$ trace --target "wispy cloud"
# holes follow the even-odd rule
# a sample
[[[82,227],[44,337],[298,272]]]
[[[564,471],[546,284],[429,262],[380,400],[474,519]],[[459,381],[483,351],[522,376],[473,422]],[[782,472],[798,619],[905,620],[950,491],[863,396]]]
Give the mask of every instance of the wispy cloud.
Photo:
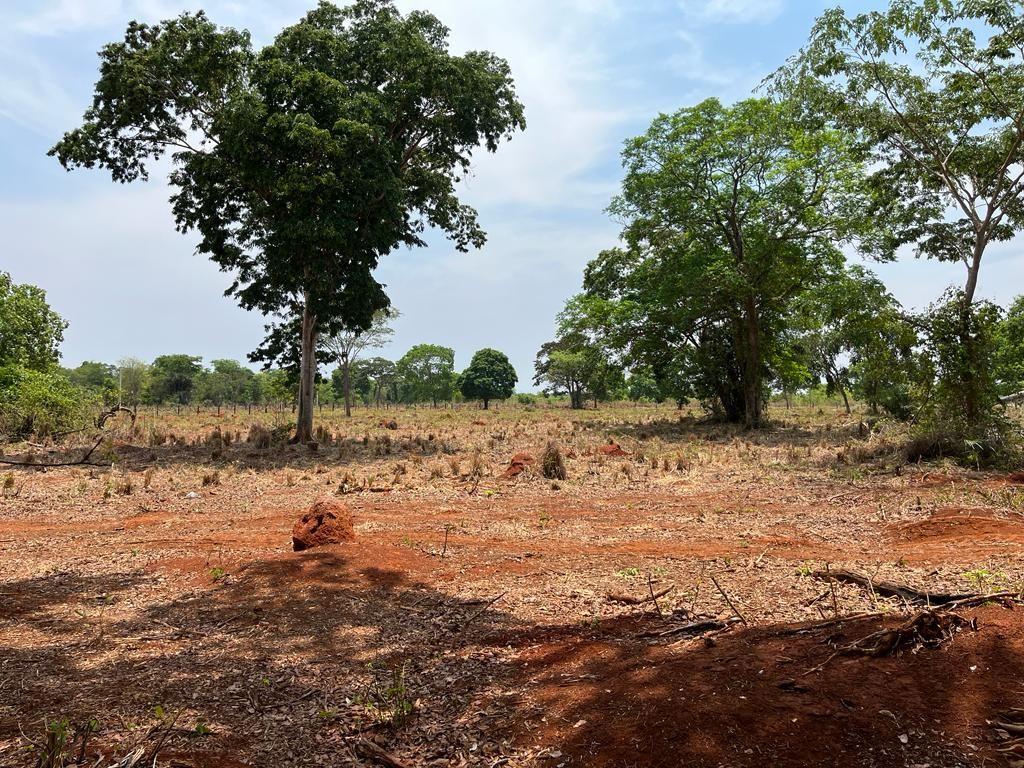
[[[783,0],[680,0],[680,8],[689,16],[708,21],[722,23],[742,24],[765,23],[777,18],[782,12],[784,4]]]

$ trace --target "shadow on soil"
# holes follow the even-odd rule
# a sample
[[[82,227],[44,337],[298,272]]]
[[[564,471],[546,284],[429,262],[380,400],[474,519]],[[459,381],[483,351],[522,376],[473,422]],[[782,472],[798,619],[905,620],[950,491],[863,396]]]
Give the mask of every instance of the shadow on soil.
[[[995,607],[977,609],[981,630],[962,632],[944,649],[881,659],[835,657],[819,671],[805,674],[830,658],[832,642],[861,637],[879,628],[877,619],[801,634],[792,626],[737,630],[712,640],[654,644],[638,635],[664,626],[659,619],[640,613],[591,627],[526,625],[485,600],[464,600],[422,582],[401,567],[385,567],[379,550],[352,545],[256,561],[168,601],[153,603],[145,593],[158,585],[158,575],[135,572],[85,578],[65,573],[0,585],[0,674],[0,766],[33,766],[19,733],[39,734],[43,719],[102,720],[99,742],[121,755],[156,723],[154,707],[181,714],[162,755],[188,757],[181,765],[211,768],[258,766],[359,765],[354,740],[370,736],[413,765],[529,765],[667,768],[671,766],[977,766],[987,753],[985,720],[1006,707],[1024,705],[1021,625],[1014,612]],[[501,754],[535,754],[536,762],[501,761]]]

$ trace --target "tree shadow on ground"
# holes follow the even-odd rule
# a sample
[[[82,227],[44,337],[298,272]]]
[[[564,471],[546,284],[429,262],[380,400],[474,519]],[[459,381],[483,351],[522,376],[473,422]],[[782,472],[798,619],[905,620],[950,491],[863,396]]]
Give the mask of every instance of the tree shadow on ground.
[[[897,620],[863,620],[801,635],[799,624],[736,630],[709,640],[650,640],[640,635],[666,627],[663,619],[638,614],[586,627],[570,623],[542,626],[519,620],[484,596],[471,600],[429,584],[427,574],[380,547],[348,545],[251,561],[214,581],[168,596],[157,575],[129,571],[103,577],[56,574],[3,584],[0,628],[0,766],[31,766],[20,732],[49,719],[101,720],[97,743],[120,755],[157,723],[156,711],[179,715],[163,754],[200,768],[235,768],[242,766],[371,765],[358,754],[357,739],[372,738],[413,765],[546,765],[664,768],[671,766],[947,766],[980,764],[986,717],[1022,702],[1015,683],[1024,677],[1024,632],[1015,612],[996,607],[978,609],[980,632],[964,631],[943,649],[878,659],[837,657],[827,662],[834,643],[868,634]]]

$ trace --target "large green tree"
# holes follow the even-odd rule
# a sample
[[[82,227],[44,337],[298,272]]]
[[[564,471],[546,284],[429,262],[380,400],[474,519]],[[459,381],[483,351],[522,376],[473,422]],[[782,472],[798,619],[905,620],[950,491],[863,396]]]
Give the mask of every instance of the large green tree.
[[[413,403],[430,401],[436,407],[439,402],[450,400],[454,391],[454,350],[439,345],[421,344],[410,349],[396,364],[396,373],[401,383],[402,400]]]
[[[516,372],[505,353],[489,348],[484,348],[475,353],[468,367],[459,377],[459,388],[464,397],[471,400],[481,400],[485,411],[489,406],[491,399],[507,399],[513,395],[518,378]]]
[[[15,284],[8,273],[0,272],[0,367],[13,365],[37,371],[46,371],[58,363],[60,355],[59,349],[67,323],[47,304],[45,291],[35,286],[27,284]]]
[[[923,317],[938,324],[926,330],[932,366],[940,380],[921,406],[944,408],[928,417],[933,425],[952,418],[966,440],[986,440],[1001,421],[992,406],[997,402],[996,382],[990,375],[988,330],[993,320],[991,308],[976,298],[983,258],[992,242],[1010,240],[1024,225],[1024,15],[1021,0],[891,0],[887,9],[850,16],[838,7],[817,20],[806,48],[775,76],[776,88],[804,102],[810,113],[854,134],[865,149],[873,171],[871,205],[877,218],[891,224],[894,244],[914,245],[917,255],[965,265],[966,275],[962,290],[944,294],[945,307],[935,307]]]
[[[372,273],[381,257],[400,245],[420,246],[427,227],[445,232],[461,251],[485,242],[475,211],[458,200],[455,186],[468,171],[472,154],[481,144],[490,151],[525,124],[506,61],[484,51],[454,56],[448,50],[448,30],[430,13],[401,14],[389,0],[360,0],[343,9],[324,2],[260,51],[253,51],[248,32],[216,27],[201,11],[151,26],[132,21],[123,41],[104,46],[94,100],[81,127],[69,133],[51,150],[67,168],[101,166],[122,182],[146,177],[148,164],[170,151],[174,165],[172,206],[179,229],[200,233],[198,249],[235,277],[228,290],[245,307],[283,318],[271,331],[270,349],[300,345],[298,441],[311,441],[318,338],[342,328],[368,329],[375,312],[388,306],[388,298]]]
[[[622,156],[626,172],[622,191],[609,210],[623,221],[627,250],[609,252],[587,272],[595,295],[617,293],[627,308],[640,310],[625,324],[641,336],[627,341],[630,347],[646,344],[652,359],[640,361],[668,376],[693,379],[695,370],[716,393],[725,417],[754,428],[763,424],[770,369],[794,299],[843,263],[838,244],[869,232],[860,201],[862,172],[844,133],[804,119],[790,103],[751,98],[729,107],[712,98],[694,107],[659,116],[644,135],[628,142]],[[688,348],[668,357],[667,339],[657,337],[670,325],[673,342]],[[660,316],[659,322],[644,326],[642,315],[651,310]],[[634,278],[623,282],[623,270]]]

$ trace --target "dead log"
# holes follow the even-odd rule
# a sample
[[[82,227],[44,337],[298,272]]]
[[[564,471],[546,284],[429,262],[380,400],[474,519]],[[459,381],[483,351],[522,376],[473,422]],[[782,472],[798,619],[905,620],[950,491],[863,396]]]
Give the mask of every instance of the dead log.
[[[883,581],[874,581],[867,577],[851,571],[841,570],[817,571],[812,575],[821,580],[842,582],[854,584],[883,597],[897,597],[903,599],[912,604],[920,604],[936,606],[972,599],[979,599],[987,596],[971,594],[931,593],[922,592],[906,585]]]
[[[664,589],[654,593],[640,597],[617,593],[608,593],[605,597],[606,601],[620,604],[636,606],[656,601],[657,599],[666,595],[674,589],[674,584]]]
[[[736,617],[732,617],[726,620],[712,619],[700,620],[662,630],[645,632],[638,635],[639,638],[660,638],[684,634],[698,635],[706,632],[726,629],[741,621]]]
[[[389,768],[409,768],[407,764],[401,761],[391,754],[367,739],[363,738],[357,742],[357,748],[363,755],[371,760]]]

